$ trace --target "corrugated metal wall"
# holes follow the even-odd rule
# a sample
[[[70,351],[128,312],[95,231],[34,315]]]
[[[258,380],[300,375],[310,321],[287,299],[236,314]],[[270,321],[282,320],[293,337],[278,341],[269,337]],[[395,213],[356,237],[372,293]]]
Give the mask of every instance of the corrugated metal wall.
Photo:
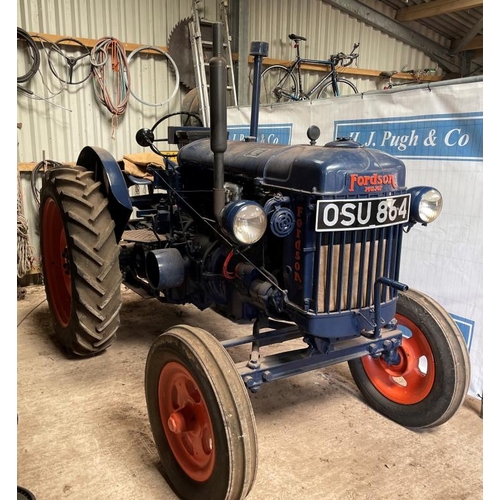
[[[111,121],[111,112],[95,98],[92,77],[80,85],[72,85],[49,101],[35,100],[18,93],[18,122],[22,122],[23,127],[19,133],[19,162],[40,161],[43,157],[65,161],[75,161],[82,146],[87,144],[98,145],[107,149],[116,156],[139,150],[133,143],[136,130],[142,126],[150,126],[162,115],[180,110],[182,98],[181,92],[164,106],[147,106],[130,96],[125,112],[120,118],[114,134]],[[191,2],[183,0],[91,0],[79,1],[57,0],[18,0],[18,26],[30,32],[82,38],[99,39],[103,37],[113,37],[125,43],[166,47],[169,34],[178,21],[191,15]],[[140,53],[130,62],[130,88],[138,98],[150,104],[163,103],[174,90],[174,73],[167,68],[166,58],[160,54],[153,56]],[[41,80],[43,75],[53,91],[60,89],[61,85],[48,68],[46,54],[42,52],[40,71],[27,85],[39,96],[46,97],[51,95]],[[215,0],[206,4],[208,13],[215,4]],[[89,68],[89,57],[80,61]]]
[[[132,96],[113,134],[110,111],[96,100],[91,77],[81,85],[72,85],[48,101],[29,99],[26,95],[18,94],[18,121],[24,125],[19,134],[18,158],[20,162],[40,161],[43,157],[65,161],[75,161],[82,145],[93,144],[106,148],[116,156],[139,150],[132,140],[138,127],[151,125],[162,115],[180,110],[182,98],[185,93],[181,87],[176,97],[161,107],[143,105]],[[355,42],[360,42],[358,68],[384,70],[438,66],[422,53],[372,28],[318,0],[253,0],[247,4],[249,10],[248,27],[249,40],[268,41],[270,58],[291,60],[296,56],[287,34],[295,33],[308,38],[302,49],[303,56],[321,59],[339,51],[349,52]],[[191,15],[191,2],[184,0],[95,0],[78,1],[58,0],[18,0],[18,26],[30,32],[95,39],[110,35],[123,42],[145,45],[166,46],[171,32],[179,21]],[[167,70],[165,57],[138,54],[131,64],[131,88],[135,95],[147,103],[163,103],[174,89],[173,72]],[[27,85],[39,97],[52,97],[42,81],[42,75],[53,92],[61,89],[61,83],[48,71],[46,54],[42,51],[40,71]],[[201,2],[203,15],[209,19],[217,19],[219,0],[206,0]],[[381,82],[371,78],[351,78],[361,91],[374,90]],[[228,2],[231,15],[238,15],[231,11],[232,3]],[[314,76],[306,80],[306,85],[313,81]],[[88,67],[89,58],[81,60]]]
[[[96,99],[92,77],[78,85],[69,85],[62,89],[61,82],[54,77],[47,64],[49,44],[41,52],[40,70],[33,78],[23,85],[35,94],[37,100],[17,92],[17,121],[23,124],[18,131],[18,162],[39,162],[44,159],[73,163],[84,145],[94,145],[106,149],[118,160],[125,154],[144,151],[135,142],[135,132],[142,127],[151,127],[162,115],[179,111],[186,92],[181,86],[176,96],[163,106],[147,106],[130,95],[125,111],[114,128],[110,111]],[[397,41],[318,0],[253,0],[244,5],[247,17],[232,11],[238,4],[229,0],[229,16],[241,17],[239,23],[247,23],[248,41],[268,41],[270,58],[292,60],[295,55],[288,34],[293,33],[307,37],[307,42],[303,47],[303,56],[320,59],[338,51],[349,52],[355,42],[360,42],[358,68],[382,70],[436,66],[434,62],[418,51]],[[18,0],[17,18],[18,26],[32,33],[94,39],[113,37],[124,43],[165,47],[176,24],[191,15],[192,2],[185,0]],[[148,56],[143,53],[137,55],[130,64],[130,86],[134,94],[143,101],[151,104],[164,102],[175,88],[174,73],[167,68],[165,56]],[[29,173],[21,176],[25,215],[30,225],[30,240],[36,251],[39,245],[36,226],[36,205],[30,200]],[[201,16],[211,20],[218,20],[221,2],[217,0],[203,0],[199,2]],[[375,89],[382,82],[375,78],[350,77],[362,92]],[[26,52],[18,49],[18,76],[24,74],[30,63],[26,58]],[[81,60],[90,72],[89,57]],[[314,76],[305,78],[306,86],[312,84]],[[239,61],[248,59],[247,53],[242,53]],[[174,118],[164,124],[178,124]]]
[[[295,57],[295,51],[288,35],[292,33],[306,37],[308,41],[301,44],[301,56],[313,59],[328,59],[330,55],[340,52],[349,53],[355,43],[360,42],[358,62],[354,67],[380,71],[408,69],[417,69],[430,67],[438,68],[437,62],[433,61],[421,52],[371,27],[319,0],[254,0],[248,4],[250,10],[248,31],[250,40],[268,41],[269,45],[269,58],[292,61]],[[374,78],[348,76],[362,92],[383,87],[383,80]],[[315,73],[306,80],[306,87],[314,84],[319,74]],[[426,32],[425,35],[439,43],[444,41]],[[386,5],[384,15],[391,16],[390,9]],[[372,7],[379,2],[373,0],[368,5]]]

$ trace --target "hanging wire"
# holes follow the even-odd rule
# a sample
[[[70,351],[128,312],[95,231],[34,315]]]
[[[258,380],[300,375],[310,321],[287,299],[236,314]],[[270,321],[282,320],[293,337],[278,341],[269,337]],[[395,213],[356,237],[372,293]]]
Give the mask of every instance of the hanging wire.
[[[17,29],[17,41],[21,40],[27,43],[28,51],[28,55],[31,61],[31,65],[26,73],[22,75],[17,77],[17,84],[24,83],[28,82],[37,72],[39,68],[40,64],[40,54],[38,49],[33,39],[30,34],[23,29],[19,27]]]
[[[95,95],[99,102],[105,106],[112,114],[112,122],[113,128],[112,139],[118,122],[118,116],[125,112],[129,100],[130,92],[130,72],[124,45],[118,39],[111,37],[103,37],[97,41],[91,52],[90,61],[91,61]]]
[[[59,95],[67,88],[66,84],[61,85],[60,88],[54,91],[49,86],[42,70],[42,62],[40,61],[38,72],[40,76],[43,85],[46,89],[49,95],[47,96],[41,96],[36,94],[35,92],[20,85],[17,86],[18,92],[22,93],[27,97],[34,100],[41,100],[67,111],[72,112],[72,110],[61,105],[51,102],[51,99]],[[41,49],[46,56],[46,60],[48,61],[49,53],[53,44],[51,41],[39,34],[34,33],[31,37],[33,41],[41,45]],[[49,48],[45,45],[47,44]]]
[[[62,167],[62,164],[52,160],[42,160],[34,167],[31,173],[30,182],[31,190],[36,204],[40,208],[40,190],[36,186],[36,181],[39,173],[42,172],[42,173],[52,168],[58,167]]]
[[[131,89],[130,93],[136,100],[145,105],[155,107],[160,107],[164,105],[170,101],[177,93],[179,88],[180,78],[178,68],[176,64],[172,58],[168,53],[157,47],[149,45],[145,45],[137,48],[129,54],[128,59],[128,63],[130,68],[132,59],[139,53],[145,51],[153,51],[158,53],[166,58],[166,63],[169,68],[174,71],[175,77],[175,84],[173,92],[169,96],[165,101],[158,103],[150,103],[146,102],[135,95]]]

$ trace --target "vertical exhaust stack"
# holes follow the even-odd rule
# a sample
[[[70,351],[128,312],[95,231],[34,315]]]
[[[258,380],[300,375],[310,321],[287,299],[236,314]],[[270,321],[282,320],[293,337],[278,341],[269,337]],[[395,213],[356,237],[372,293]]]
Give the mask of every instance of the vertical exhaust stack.
[[[224,154],[227,148],[227,107],[226,103],[227,89],[227,62],[223,56],[222,23],[215,23],[213,26],[213,56],[210,60],[209,66],[210,88],[210,126],[211,148],[214,155],[214,164],[213,209],[216,220],[219,221],[221,211],[225,205],[224,178]]]

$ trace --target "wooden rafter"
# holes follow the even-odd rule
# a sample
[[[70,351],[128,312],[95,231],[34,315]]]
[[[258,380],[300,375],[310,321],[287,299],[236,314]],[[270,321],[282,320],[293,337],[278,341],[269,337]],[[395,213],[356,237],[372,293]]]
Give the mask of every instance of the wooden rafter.
[[[396,21],[403,22],[416,20],[463,10],[474,8],[482,7],[483,3],[483,0],[433,0],[428,2],[399,9],[396,15]]]

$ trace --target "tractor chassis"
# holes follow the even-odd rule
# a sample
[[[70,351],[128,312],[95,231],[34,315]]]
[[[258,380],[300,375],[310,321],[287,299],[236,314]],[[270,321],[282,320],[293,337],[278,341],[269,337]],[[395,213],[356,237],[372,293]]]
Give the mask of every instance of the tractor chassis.
[[[242,378],[245,385],[251,392],[257,392],[263,383],[303,373],[368,355],[376,358],[382,356],[388,364],[397,363],[400,357],[397,351],[402,341],[402,332],[397,329],[381,329],[379,336],[369,335],[361,336],[332,343],[326,339],[324,345],[318,344],[318,338],[306,336],[295,326],[279,328],[261,333],[258,332],[258,321],[254,325],[254,334],[247,336],[221,341],[221,345],[227,349],[246,344],[252,344],[251,354],[248,361],[235,363],[235,367]],[[308,347],[262,356],[260,352],[260,347],[281,343],[302,337]]]

